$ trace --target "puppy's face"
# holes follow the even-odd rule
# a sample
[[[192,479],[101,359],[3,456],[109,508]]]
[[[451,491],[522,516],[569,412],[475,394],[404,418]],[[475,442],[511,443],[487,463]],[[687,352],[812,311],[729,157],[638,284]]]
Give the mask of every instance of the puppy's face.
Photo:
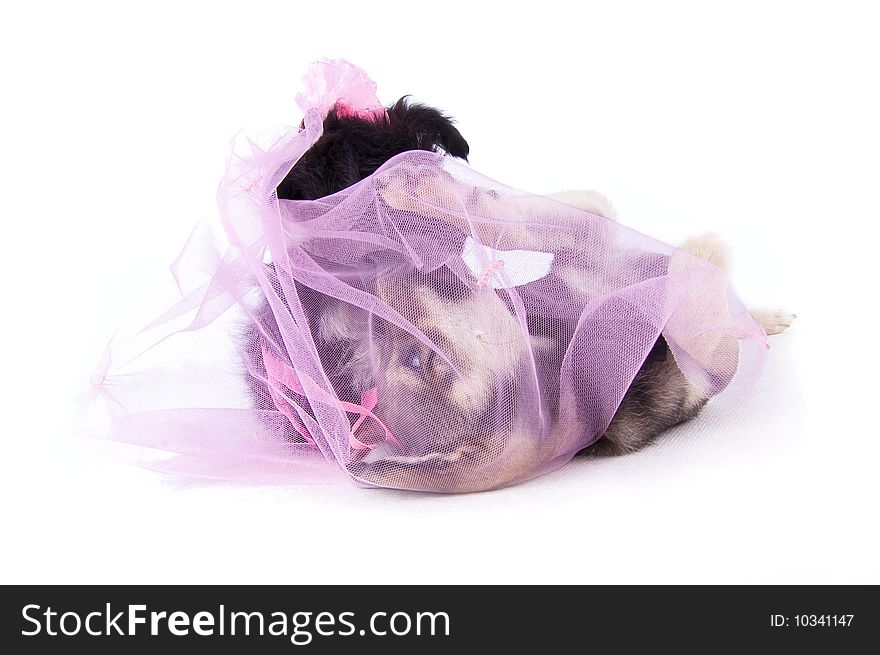
[[[405,396],[429,414],[418,419],[425,446],[433,450],[442,450],[461,441],[471,441],[465,432],[499,427],[498,420],[485,416],[501,402],[504,387],[512,383],[528,348],[528,335],[523,335],[518,323],[493,292],[475,293],[464,299],[453,300],[442,296],[430,287],[417,287],[406,292],[403,287],[396,293],[385,290],[382,294],[392,307],[399,307],[402,314],[429,339],[429,344],[396,326],[390,326],[380,340],[383,345],[378,368],[379,389],[390,397]],[[402,397],[398,403],[390,402],[388,410],[398,424],[405,420],[407,402]],[[393,296],[405,294],[408,299],[402,304]]]
[[[379,400],[373,411],[397,438],[399,445],[384,443],[358,457],[349,470],[362,479],[386,485],[442,491],[466,490],[488,482],[486,470],[504,460],[516,427],[517,395],[531,355],[530,335],[492,289],[472,290],[443,276],[432,285],[410,277],[383,279],[376,290],[380,299],[410,322],[425,338],[382,319],[376,319],[364,334],[370,353],[358,359],[371,370],[364,377],[377,387]]]

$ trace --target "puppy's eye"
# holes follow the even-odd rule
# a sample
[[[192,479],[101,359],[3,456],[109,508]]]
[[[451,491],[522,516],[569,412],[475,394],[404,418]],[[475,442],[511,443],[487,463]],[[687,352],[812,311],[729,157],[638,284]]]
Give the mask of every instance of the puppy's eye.
[[[402,363],[407,367],[415,372],[421,372],[422,368],[422,362],[420,353],[420,349],[416,346],[412,346],[404,351],[402,358]]]

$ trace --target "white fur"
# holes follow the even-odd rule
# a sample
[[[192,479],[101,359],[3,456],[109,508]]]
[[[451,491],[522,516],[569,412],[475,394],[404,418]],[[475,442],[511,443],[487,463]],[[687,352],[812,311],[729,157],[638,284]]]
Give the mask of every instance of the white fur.
[[[732,258],[730,248],[719,235],[710,232],[688,238],[682,245],[680,249],[707,260],[729,272],[731,268]]]

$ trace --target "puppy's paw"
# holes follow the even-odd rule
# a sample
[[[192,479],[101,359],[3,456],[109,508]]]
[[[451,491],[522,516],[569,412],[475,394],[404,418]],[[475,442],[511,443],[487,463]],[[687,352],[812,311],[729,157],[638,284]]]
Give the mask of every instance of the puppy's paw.
[[[751,311],[752,315],[769,336],[781,333],[790,327],[796,316],[795,314],[778,309],[775,310],[761,309]]]
[[[732,259],[730,249],[726,242],[717,234],[711,232],[689,238],[682,244],[681,249],[689,253],[705,259],[729,272]]]

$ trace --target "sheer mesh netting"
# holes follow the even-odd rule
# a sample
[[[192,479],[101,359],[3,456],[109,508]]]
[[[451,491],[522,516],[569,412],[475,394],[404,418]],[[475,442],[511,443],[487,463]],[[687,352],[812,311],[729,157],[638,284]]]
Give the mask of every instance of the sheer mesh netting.
[[[738,370],[742,340],[764,345],[766,336],[733,293],[722,268],[580,208],[499,185],[450,156],[415,150],[392,158],[370,177],[332,196],[312,201],[278,200],[274,188],[322,131],[321,112],[311,111],[300,129],[292,129],[265,146],[241,138],[221,186],[218,203],[229,246],[222,254],[205,246],[207,238],[196,232],[187,249],[211,264],[203,278],[181,283],[184,298],[151,326],[154,331],[183,320],[142,357],[116,371],[107,358],[94,383],[110,418],[105,430],[113,439],[175,456],[161,459],[162,469],[201,475],[299,480],[316,471],[343,473],[365,485],[439,492],[477,491],[517,483],[560,466],[603,434],[652,347],[662,335],[695,393],[710,398],[726,388]],[[164,358],[167,365],[143,364],[143,357]]]

